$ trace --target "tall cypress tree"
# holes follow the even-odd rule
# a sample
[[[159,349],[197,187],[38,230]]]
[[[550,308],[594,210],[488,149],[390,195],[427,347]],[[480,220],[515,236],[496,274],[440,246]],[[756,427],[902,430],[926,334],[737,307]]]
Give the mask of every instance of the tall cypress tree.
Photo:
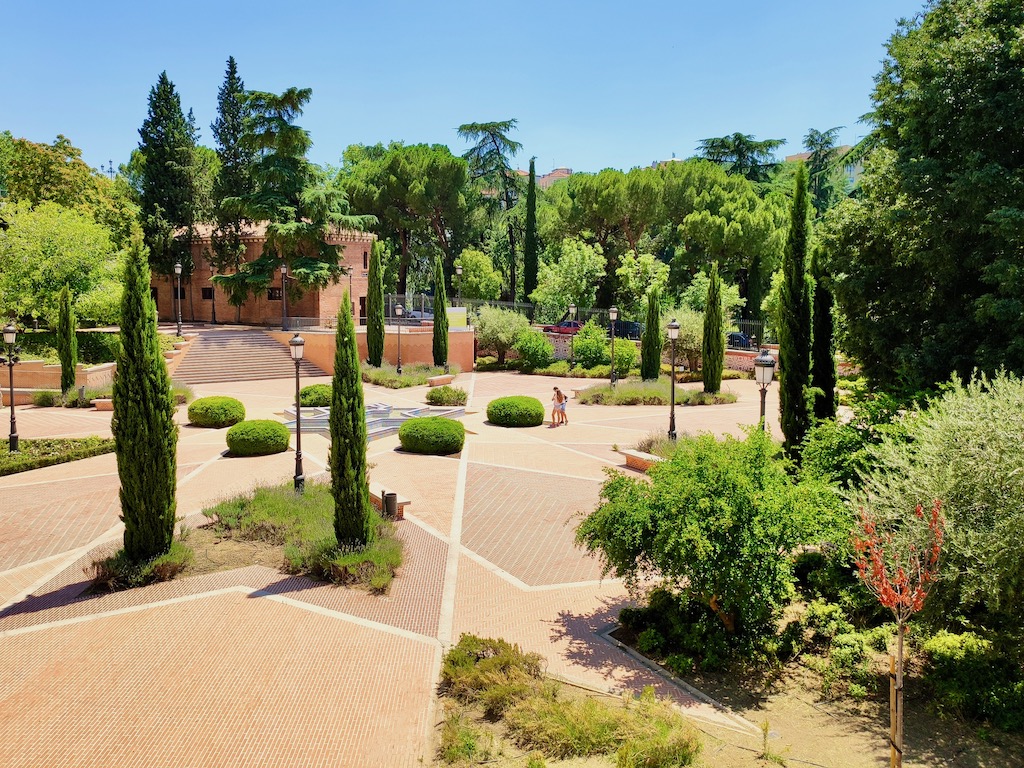
[[[647,298],[647,311],[646,324],[643,332],[641,346],[641,374],[643,380],[657,380],[660,375],[663,344],[662,331],[660,325],[660,294],[657,288],[653,288],[648,291]]]
[[[73,311],[70,288],[66,283],[59,294],[58,345],[58,354],[61,365],[61,388],[62,396],[66,399],[69,393],[75,386],[78,357],[76,330],[76,319]]]
[[[797,168],[790,224],[783,259],[783,281],[780,293],[780,324],[779,335],[781,424],[787,453],[799,461],[800,445],[810,426],[810,413],[807,392],[810,380],[811,346],[811,300],[807,269],[808,227],[809,212],[807,168],[802,162]]]
[[[536,186],[535,159],[531,158],[529,168],[529,177],[526,201],[526,215],[524,239],[524,292],[526,301],[530,301],[530,296],[537,287],[538,273],[538,261],[539,245],[537,233],[536,208]]]
[[[715,393],[720,391],[724,364],[724,349],[725,343],[720,281],[717,260],[712,265],[704,316],[703,327],[702,358],[702,374],[705,393]]]
[[[811,360],[811,387],[819,391],[815,393],[813,409],[814,417],[820,420],[835,418],[837,407],[836,387],[837,377],[834,340],[833,297],[829,287],[829,279],[820,263],[820,251],[815,249],[811,265],[811,273],[814,280],[813,307],[813,342]]]
[[[113,387],[113,416],[111,427],[114,438],[120,484],[121,519],[124,523],[124,551],[130,561],[142,562],[168,552],[172,542],[176,508],[176,456],[178,428],[173,419],[175,410],[170,381],[158,341],[154,305],[150,295],[150,273],[144,247],[136,237],[130,245],[125,271],[122,304],[120,344]]]
[[[442,260],[439,255],[435,258],[434,271],[434,304],[433,337],[433,361],[435,366],[448,366],[448,346],[449,326],[447,312],[447,301],[444,270]]]
[[[331,438],[331,446],[328,459],[332,482],[332,492],[335,502],[335,516],[334,527],[339,547],[360,547],[372,540],[374,532],[370,523],[370,499],[367,475],[367,442],[366,419],[355,329],[349,308],[350,300],[346,291],[338,315],[335,358],[329,426]]]
[[[366,303],[367,321],[367,362],[371,365],[377,367],[381,365],[383,357],[385,337],[385,324],[383,272],[382,264],[384,248],[383,241],[375,240],[372,245],[368,273],[368,283]]]

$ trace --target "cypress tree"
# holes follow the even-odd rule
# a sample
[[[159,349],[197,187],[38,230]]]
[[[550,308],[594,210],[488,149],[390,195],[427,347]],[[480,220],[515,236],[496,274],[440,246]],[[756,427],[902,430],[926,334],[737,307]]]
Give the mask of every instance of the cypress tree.
[[[435,258],[434,273],[434,309],[433,332],[433,361],[435,366],[445,366],[446,370],[448,366],[448,344],[449,326],[447,312],[447,301],[444,270],[442,260],[439,255]]]
[[[807,394],[810,378],[811,344],[811,298],[807,275],[808,219],[809,212],[807,168],[802,162],[797,168],[790,224],[783,259],[783,282],[780,293],[780,391],[781,421],[785,450],[794,458],[799,460],[800,445],[810,426],[810,413]]]
[[[382,240],[375,240],[372,245],[368,273],[368,283],[366,303],[367,321],[367,362],[372,366],[379,367],[382,362],[384,349],[385,335],[384,327],[385,323],[383,274],[382,263],[384,247]]]
[[[663,344],[662,332],[660,326],[660,295],[657,288],[652,288],[647,295],[647,311],[646,324],[642,335],[641,352],[641,374],[643,380],[657,380],[660,375]]]
[[[538,259],[539,245],[537,233],[536,210],[536,185],[535,162],[531,157],[529,168],[529,178],[526,201],[526,215],[524,239],[524,292],[526,301],[530,301],[530,296],[537,287],[538,273]]]
[[[724,364],[724,326],[722,309],[721,288],[717,262],[713,262],[711,270],[703,324],[702,361],[702,374],[705,393],[715,393],[720,391]]]
[[[178,428],[173,419],[175,410],[168,373],[159,347],[154,304],[150,296],[150,274],[145,250],[140,240],[135,237],[130,246],[125,271],[121,315],[120,345],[113,387],[113,416],[111,427],[114,438],[120,484],[121,519],[124,523],[124,551],[129,561],[142,562],[168,552],[172,542],[176,508],[176,456]]]
[[[332,482],[332,492],[335,502],[335,533],[340,547],[362,547],[374,537],[370,521],[370,501],[366,461],[367,442],[366,419],[355,329],[349,308],[350,300],[346,291],[338,316],[334,370],[329,424],[331,444],[328,460]]]
[[[78,358],[76,330],[76,320],[72,305],[70,287],[66,283],[59,294],[58,345],[58,354],[61,365],[61,388],[62,396],[66,399],[70,391],[74,388],[76,379],[75,374]]]
[[[837,406],[836,390],[837,378],[834,341],[833,296],[829,288],[828,277],[820,263],[820,253],[816,250],[812,258],[811,272],[814,279],[813,308],[813,342],[811,358],[811,385],[815,390],[813,412],[816,419],[835,419]]]

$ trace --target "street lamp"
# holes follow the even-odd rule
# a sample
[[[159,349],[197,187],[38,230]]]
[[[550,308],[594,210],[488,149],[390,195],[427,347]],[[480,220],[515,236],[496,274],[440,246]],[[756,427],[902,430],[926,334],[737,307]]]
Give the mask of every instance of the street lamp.
[[[182,265],[180,260],[175,262],[173,269],[176,276],[177,284],[176,297],[177,295],[177,336],[181,337],[182,331],[181,306],[181,281]]]
[[[573,331],[570,335],[570,361],[569,366],[571,371],[574,366],[574,348],[575,328],[570,329]],[[568,310],[571,320],[576,320],[577,307],[574,303],[570,303]]]
[[[755,373],[755,377],[760,393],[760,424],[762,431],[765,428],[766,392],[772,381],[776,364],[774,359],[767,349],[762,349],[753,361]]]
[[[462,265],[457,263],[455,266],[455,271],[457,279],[456,281],[457,295],[457,301],[460,307],[461,305],[461,282],[463,271]]]
[[[674,407],[675,409],[676,360],[676,342],[678,338],[680,326],[674,317],[667,327],[668,334],[671,344],[671,370],[670,401],[670,418],[668,434],[669,439],[675,441],[677,437]]]
[[[402,304],[397,304],[394,309],[397,319],[398,330],[397,353],[397,358],[396,373],[400,376],[402,372],[401,357],[401,328],[402,320],[401,320],[404,310]]]
[[[610,384],[614,388],[617,379],[615,363],[615,323],[618,318],[619,311],[616,306],[612,306],[609,310],[610,325],[611,333],[611,361]]]
[[[287,298],[286,281],[288,277],[288,267],[286,263],[282,263],[280,267],[281,277],[282,303],[282,331],[289,331],[288,322],[288,313]]]
[[[5,364],[9,367],[10,421],[9,452],[13,453],[19,450],[19,446],[15,414],[13,372],[15,364],[19,362],[20,347],[16,346],[17,329],[12,320],[3,330],[3,339],[6,350],[6,356],[0,356],[0,364]]]
[[[297,332],[289,342],[289,349],[295,364],[295,403],[296,425],[296,450],[295,461],[294,490],[296,494],[304,494],[304,477],[302,460],[301,437],[301,412],[300,389],[300,366],[304,351],[304,340]]]

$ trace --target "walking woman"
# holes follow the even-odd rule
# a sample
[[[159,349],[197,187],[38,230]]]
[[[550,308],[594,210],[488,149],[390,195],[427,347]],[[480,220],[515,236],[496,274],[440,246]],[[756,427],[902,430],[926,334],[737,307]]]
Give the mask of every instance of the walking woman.
[[[556,385],[552,399],[552,425],[557,426],[560,424],[567,424],[565,409],[566,409],[566,397]]]

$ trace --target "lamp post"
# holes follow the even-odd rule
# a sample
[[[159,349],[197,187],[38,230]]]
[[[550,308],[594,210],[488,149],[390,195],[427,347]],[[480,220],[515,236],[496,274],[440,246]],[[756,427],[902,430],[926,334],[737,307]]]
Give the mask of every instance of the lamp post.
[[[776,363],[773,357],[766,349],[762,349],[758,355],[754,360],[755,377],[760,393],[760,426],[763,431],[765,427],[766,392],[772,381]]]
[[[460,307],[461,305],[461,281],[463,272],[463,268],[460,263],[456,263],[455,268],[456,277],[457,301]]]
[[[282,331],[289,331],[288,322],[288,313],[287,298],[286,281],[288,278],[288,267],[286,263],[282,263],[280,267],[281,277],[282,303]]]
[[[210,280],[212,288],[211,315],[211,324],[215,325],[217,324],[216,309],[216,284],[213,280],[217,273],[213,265],[210,265],[210,274],[211,272]]]
[[[404,310],[402,304],[397,304],[394,309],[397,320],[398,333],[397,350],[397,358],[396,373],[400,376],[402,372],[401,355],[401,328],[402,320],[401,320]]]
[[[304,494],[304,479],[301,443],[301,413],[300,390],[300,366],[304,351],[304,340],[297,332],[289,342],[289,349],[295,365],[295,403],[296,425],[296,448],[294,482],[294,488],[295,494]]]
[[[670,400],[670,418],[668,434],[669,439],[675,441],[677,437],[675,418],[675,396],[676,374],[676,342],[678,338],[680,326],[674,317],[667,327],[668,335],[671,345],[671,371]]]
[[[16,346],[17,329],[12,320],[3,330],[3,339],[5,346],[6,356],[0,356],[0,364],[6,364],[9,369],[9,389],[10,421],[9,452],[13,453],[19,451],[19,440],[17,431],[14,400],[14,392],[13,375],[14,365],[19,362],[20,347]]]
[[[613,305],[609,310],[611,337],[611,361],[610,384],[614,388],[617,379],[615,363],[615,323],[618,318],[619,311],[617,307]]]
[[[176,276],[177,286],[176,292],[177,304],[177,336],[181,337],[182,331],[181,306],[181,283],[182,265],[180,261],[176,261],[173,268]]]
[[[574,348],[575,328],[572,328],[573,333],[570,334],[570,364],[569,362],[570,373],[574,365]],[[574,303],[570,303],[568,310],[571,320],[576,320],[577,307]]]

